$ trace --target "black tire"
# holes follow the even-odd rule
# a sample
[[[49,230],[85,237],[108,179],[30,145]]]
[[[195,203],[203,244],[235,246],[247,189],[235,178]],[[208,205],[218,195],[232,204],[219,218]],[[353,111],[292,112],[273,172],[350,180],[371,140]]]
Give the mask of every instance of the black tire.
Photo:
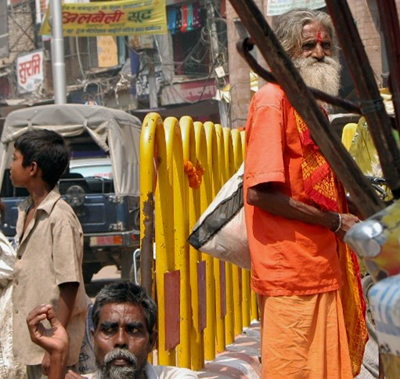
[[[83,264],[83,273],[84,283],[90,283],[93,277],[93,275],[100,271],[100,270],[102,267],[103,266],[99,263],[87,263]]]

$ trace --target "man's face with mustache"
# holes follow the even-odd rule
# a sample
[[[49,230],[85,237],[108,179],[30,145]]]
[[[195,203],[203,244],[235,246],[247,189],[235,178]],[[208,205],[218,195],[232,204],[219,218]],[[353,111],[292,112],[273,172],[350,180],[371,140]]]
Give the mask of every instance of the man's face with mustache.
[[[304,26],[302,33],[302,43],[298,50],[294,52],[293,61],[296,67],[299,71],[303,79],[308,86],[315,88],[332,95],[337,96],[340,86],[340,76],[341,66],[337,57],[333,57],[331,38],[326,28],[320,22],[314,22]]]
[[[144,374],[143,370],[147,361],[147,357],[154,345],[156,338],[156,332],[150,334],[147,328],[145,315],[141,306],[127,303],[110,303],[103,306],[100,311],[100,315],[98,327],[94,332],[94,347],[97,364],[101,372],[102,378],[112,379],[117,378],[121,379],[126,378],[144,378]]]

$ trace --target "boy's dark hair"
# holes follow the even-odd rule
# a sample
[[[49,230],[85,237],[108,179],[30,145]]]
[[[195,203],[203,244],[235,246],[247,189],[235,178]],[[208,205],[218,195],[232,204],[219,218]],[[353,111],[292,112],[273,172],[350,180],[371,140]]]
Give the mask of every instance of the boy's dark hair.
[[[53,187],[55,186],[68,165],[69,161],[69,152],[64,139],[61,135],[53,131],[44,129],[42,130],[29,131],[18,137],[14,144],[15,149],[19,150],[23,157],[23,167],[29,166],[32,162],[36,162],[38,166],[42,171],[42,179]]]
[[[138,305],[142,307],[146,320],[146,324],[149,334],[153,333],[157,318],[157,306],[153,299],[149,296],[147,294],[144,288],[138,285],[128,281],[119,281],[104,287],[97,296],[93,307],[92,314],[94,330],[96,331],[99,323],[101,309],[104,305],[113,303],[120,304],[128,303],[129,304]]]

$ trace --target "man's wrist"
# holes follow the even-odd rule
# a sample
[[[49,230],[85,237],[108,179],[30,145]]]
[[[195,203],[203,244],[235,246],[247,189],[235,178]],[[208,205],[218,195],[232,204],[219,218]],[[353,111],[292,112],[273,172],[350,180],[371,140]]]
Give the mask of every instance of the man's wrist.
[[[327,216],[328,214],[330,216],[326,218],[326,224],[325,226],[330,229],[333,233],[337,233],[340,229],[342,225],[342,217],[340,213],[334,212],[327,212]]]
[[[63,378],[65,377],[67,364],[68,354],[64,352],[52,352],[50,355],[50,367],[48,379],[56,379]]]
[[[338,217],[338,225],[335,230],[332,231],[335,233],[336,233],[341,229],[342,225],[342,217],[340,213],[337,213]]]

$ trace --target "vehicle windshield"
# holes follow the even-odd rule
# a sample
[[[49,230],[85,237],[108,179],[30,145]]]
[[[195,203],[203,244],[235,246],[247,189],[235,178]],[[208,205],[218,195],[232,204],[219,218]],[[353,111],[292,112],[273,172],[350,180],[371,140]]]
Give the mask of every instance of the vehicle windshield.
[[[114,192],[112,168],[111,161],[107,158],[96,158],[92,159],[81,159],[71,160],[69,169],[61,178],[59,184],[60,194],[68,194],[70,191],[83,190],[85,194],[102,193],[109,193]]]
[[[107,162],[109,163],[99,164],[93,164],[93,166],[88,165],[82,166],[75,166],[70,167],[70,172],[76,174],[80,174],[85,178],[91,177],[108,179],[112,179],[112,169],[111,162]]]

